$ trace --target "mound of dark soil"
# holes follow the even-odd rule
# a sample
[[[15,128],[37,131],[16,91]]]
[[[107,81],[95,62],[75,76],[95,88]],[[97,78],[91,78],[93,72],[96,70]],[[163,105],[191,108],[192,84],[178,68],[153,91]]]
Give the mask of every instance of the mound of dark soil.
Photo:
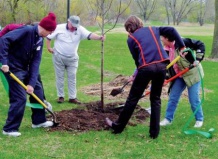
[[[98,102],[93,102],[81,104],[81,108],[79,109],[64,110],[59,112],[56,112],[57,120],[60,124],[58,126],[50,129],[52,131],[65,131],[80,132],[84,132],[92,130],[98,131],[103,130],[107,130],[110,128],[106,125],[105,120],[105,118],[108,117],[111,119],[115,120],[118,118],[119,114],[123,107],[122,108],[123,103],[116,102],[107,104],[104,107],[104,109],[101,108],[101,104],[100,101],[96,101]],[[148,112],[144,109],[137,105],[137,106],[133,115],[132,116],[131,120],[128,124],[132,126],[145,122],[146,118],[150,116]]]
[[[123,104],[128,95],[130,87],[131,87],[131,83],[124,88],[123,92],[115,96],[111,96],[110,94],[113,89],[121,88],[127,81],[129,77],[121,75],[118,75],[116,78],[109,82],[103,84],[104,89],[104,99],[115,102],[104,104],[104,108],[102,110],[100,101],[96,101],[87,103],[84,103],[77,107],[80,109],[63,110],[59,112],[55,112],[57,117],[57,121],[60,123],[57,127],[49,129],[52,131],[64,131],[83,132],[93,130],[99,131],[101,130],[105,130],[109,129],[105,122],[105,118],[108,117],[114,121],[117,119],[122,108],[116,108]],[[150,116],[148,112],[138,104],[128,124],[132,126],[145,122],[146,118]],[[100,96],[101,90],[101,85],[99,84],[89,86],[85,87],[80,90],[86,94],[92,96]],[[162,98],[167,98],[168,96],[167,91],[169,87],[165,86],[162,92]],[[139,101],[148,100],[149,96],[148,95],[140,99]],[[183,94],[183,97],[188,95],[186,90]],[[149,88],[145,91],[149,93]]]

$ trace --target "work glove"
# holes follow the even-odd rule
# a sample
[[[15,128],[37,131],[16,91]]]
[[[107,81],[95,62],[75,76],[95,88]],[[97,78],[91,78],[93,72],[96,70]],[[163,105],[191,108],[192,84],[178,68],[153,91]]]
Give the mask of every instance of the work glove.
[[[192,65],[195,67],[199,65],[200,62],[197,60],[195,60]]]
[[[7,72],[9,71],[9,66],[7,65],[2,65],[1,67],[2,71],[6,73]]]
[[[43,101],[44,103],[51,112],[52,110],[52,105],[47,101],[45,100]],[[46,111],[45,109],[46,113],[48,113],[47,109]]]
[[[204,56],[204,52],[201,52],[203,51],[199,49],[197,50],[196,51],[196,60],[200,61],[201,62],[203,60]]]

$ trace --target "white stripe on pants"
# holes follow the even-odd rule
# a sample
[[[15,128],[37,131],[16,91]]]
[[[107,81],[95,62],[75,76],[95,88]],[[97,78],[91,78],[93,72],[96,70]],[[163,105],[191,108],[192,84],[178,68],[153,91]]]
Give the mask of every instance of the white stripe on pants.
[[[59,97],[63,97],[65,96],[64,89],[64,85],[65,69],[67,73],[68,85],[68,95],[69,99],[73,99],[76,98],[77,93],[76,84],[76,75],[78,67],[78,60],[80,59],[73,57],[67,57],[60,54],[55,51],[53,55],[53,62],[56,76],[56,80],[57,96]]]

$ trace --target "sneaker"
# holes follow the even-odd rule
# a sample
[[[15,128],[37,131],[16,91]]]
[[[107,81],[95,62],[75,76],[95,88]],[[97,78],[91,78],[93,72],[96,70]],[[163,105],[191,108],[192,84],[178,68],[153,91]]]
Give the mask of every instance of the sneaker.
[[[169,121],[169,120],[165,118],[160,122],[160,126],[164,126],[171,125],[173,123]]]
[[[64,97],[59,97],[57,100],[58,103],[63,103],[64,101]]]
[[[17,131],[11,132],[7,132],[3,130],[3,132],[2,130],[3,135],[14,136],[12,137],[17,137],[21,135],[21,133]]]
[[[44,128],[53,126],[54,123],[51,121],[47,121],[45,122],[37,125],[33,124],[32,123],[32,128],[38,128],[43,127]]]
[[[69,103],[77,104],[81,104],[81,102],[76,98],[72,99],[69,99]]]
[[[203,123],[203,121],[196,121],[195,125],[194,126],[195,128],[199,128],[202,127]]]

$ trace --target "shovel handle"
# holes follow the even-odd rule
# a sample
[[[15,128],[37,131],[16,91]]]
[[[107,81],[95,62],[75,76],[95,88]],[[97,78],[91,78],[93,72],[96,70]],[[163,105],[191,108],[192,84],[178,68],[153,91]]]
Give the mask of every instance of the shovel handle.
[[[13,73],[9,71],[10,72],[8,72],[11,77],[17,82],[26,90],[27,90],[27,86],[25,85],[24,84],[24,83],[17,78]],[[44,102],[42,102],[42,100],[37,97],[34,93],[29,94],[34,97],[47,111],[48,109],[48,107],[46,106]]]
[[[186,68],[174,76],[167,80],[165,80],[164,85],[164,86],[168,84],[168,83],[172,81],[178,77],[184,74],[194,67],[195,66],[191,65],[190,66]]]
[[[122,89],[132,81],[128,81],[122,86],[121,90],[124,90]]]
[[[168,69],[177,62],[180,58],[180,56],[177,56],[174,60],[170,62],[171,63],[167,65],[166,69]]]

